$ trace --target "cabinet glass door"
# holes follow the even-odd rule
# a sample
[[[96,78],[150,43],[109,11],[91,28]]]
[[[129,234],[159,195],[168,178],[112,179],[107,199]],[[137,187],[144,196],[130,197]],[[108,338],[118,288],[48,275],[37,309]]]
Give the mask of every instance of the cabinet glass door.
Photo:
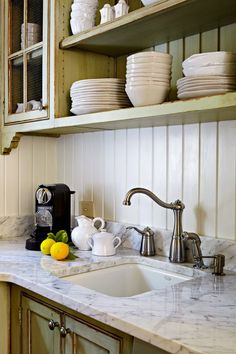
[[[6,114],[5,123],[18,122],[48,118],[47,106],[48,106],[47,82],[48,52],[48,0],[9,0],[7,12],[8,24],[6,31],[6,41],[8,44],[8,82],[6,83],[8,95],[8,99],[6,103]]]

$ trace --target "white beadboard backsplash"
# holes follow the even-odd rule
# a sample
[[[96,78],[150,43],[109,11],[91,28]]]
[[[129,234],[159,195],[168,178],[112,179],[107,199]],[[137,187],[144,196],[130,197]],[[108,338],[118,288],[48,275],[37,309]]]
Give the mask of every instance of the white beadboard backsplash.
[[[152,226],[164,229],[173,229],[173,213],[162,208],[155,204],[146,196],[136,194],[132,199],[132,204],[129,208],[122,205],[125,194],[130,188],[137,186],[145,187],[151,190],[164,200],[170,202],[180,198],[186,205],[183,217],[183,225],[185,230],[223,239],[236,240],[236,121],[229,121],[177,126],[120,130],[62,136],[58,138],[23,137],[17,150],[13,150],[9,156],[0,156],[0,216],[32,215],[34,208],[34,192],[39,183],[52,183],[59,182],[68,184],[71,189],[76,191],[76,214],[79,214],[79,200],[94,200],[95,216],[102,216],[107,220]],[[183,59],[194,53],[219,50],[236,51],[236,24],[223,27],[158,46],[156,50],[170,52],[173,56],[172,90],[169,98],[175,98],[176,80],[182,76],[181,63]],[[117,73],[121,78],[124,74],[123,58],[118,60]]]

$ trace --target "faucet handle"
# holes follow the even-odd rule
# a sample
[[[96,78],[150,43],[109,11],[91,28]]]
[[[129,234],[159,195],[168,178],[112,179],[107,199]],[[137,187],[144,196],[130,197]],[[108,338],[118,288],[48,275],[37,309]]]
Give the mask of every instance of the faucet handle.
[[[147,236],[154,236],[154,233],[152,229],[148,227],[146,227],[142,230],[141,230],[138,228],[134,226],[130,226],[125,229],[133,229],[135,230],[140,234],[144,236],[144,235]]]

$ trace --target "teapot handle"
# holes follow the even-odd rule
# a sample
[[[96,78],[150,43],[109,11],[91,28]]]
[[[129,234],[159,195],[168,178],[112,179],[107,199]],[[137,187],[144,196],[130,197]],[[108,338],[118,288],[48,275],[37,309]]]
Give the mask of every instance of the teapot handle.
[[[88,245],[92,248],[94,247],[94,242],[92,237],[89,237],[87,241]]]
[[[93,226],[99,230],[104,228],[105,224],[105,223],[104,219],[100,217],[95,217],[97,218],[94,218],[92,222]],[[98,227],[95,226],[95,223],[99,221],[100,222],[100,226]]]
[[[113,244],[115,249],[121,244],[121,241],[120,237],[116,236],[113,240]],[[114,243],[117,239],[118,241],[118,242],[115,246]]]

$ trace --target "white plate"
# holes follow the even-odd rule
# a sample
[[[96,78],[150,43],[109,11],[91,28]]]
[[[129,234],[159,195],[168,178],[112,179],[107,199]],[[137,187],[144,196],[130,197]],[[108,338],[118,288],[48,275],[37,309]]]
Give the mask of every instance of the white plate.
[[[114,110],[122,109],[124,107],[116,106],[96,106],[88,105],[90,106],[82,106],[74,107],[69,111],[72,113],[76,115],[91,113],[101,112],[105,111]]]
[[[227,93],[228,92],[232,92],[232,90],[224,89],[220,89],[218,90],[208,90],[190,91],[184,93],[178,94],[177,93],[177,97],[180,99],[183,99],[194,98],[208,96],[214,95]]]
[[[234,90],[236,88],[236,84],[232,85],[226,84],[219,84],[216,83],[212,84],[205,84],[201,85],[193,84],[189,84],[178,86],[177,85],[178,91],[182,91],[190,90],[188,91],[203,90],[220,89],[230,89]]]
[[[125,94],[124,87],[120,88],[122,89],[112,88],[103,88],[98,89],[94,88],[88,89],[80,89],[70,90],[71,95],[78,94],[82,94],[87,95],[89,94],[98,96],[97,95],[109,94],[114,95],[123,95]]]
[[[90,79],[80,80],[73,83],[71,87],[78,87],[90,85],[89,86],[104,84],[112,85],[121,85],[126,81],[122,79],[110,78],[106,78],[104,79]]]
[[[73,105],[78,104],[76,105],[83,104],[109,104],[114,105],[112,104],[123,105],[128,105],[129,103],[128,97],[126,100],[116,100],[110,99],[104,100],[106,99],[101,100],[91,99],[76,99],[72,100]]]
[[[181,79],[177,80],[177,84],[191,82],[191,83],[195,82],[199,82],[203,83],[208,82],[218,82],[227,83],[236,82],[236,76],[216,75],[212,76],[208,75],[200,76],[191,76],[180,78]]]

